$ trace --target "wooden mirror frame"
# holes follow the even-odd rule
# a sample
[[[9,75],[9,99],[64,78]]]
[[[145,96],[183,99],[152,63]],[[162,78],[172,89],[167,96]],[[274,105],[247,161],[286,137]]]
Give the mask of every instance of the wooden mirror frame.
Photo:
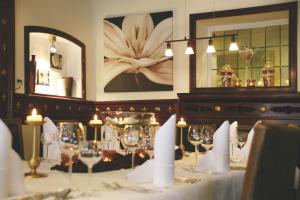
[[[70,99],[81,99],[85,100],[86,98],[86,67],[85,56],[86,58],[85,51],[85,44],[79,40],[72,36],[66,33],[59,30],[47,27],[35,26],[25,26],[24,29],[24,50],[25,82],[25,93],[28,94],[33,94],[43,96],[55,97],[59,98]],[[58,36],[68,40],[74,43],[80,47],[81,49],[81,64],[82,80],[81,85],[82,83],[82,97],[80,98],[76,97],[62,96],[46,94],[36,93],[34,93],[30,92],[35,90],[34,89],[35,83],[30,78],[30,59],[29,61],[30,55],[29,45],[30,43],[30,33],[32,33],[33,32],[37,32],[49,34]]]
[[[234,16],[270,12],[287,10],[289,13],[289,74],[290,86],[270,87],[247,87],[227,88],[223,87],[197,88],[196,85],[196,40],[192,40],[192,46],[194,50],[195,54],[190,55],[190,93],[203,93],[201,94],[210,93],[230,93],[249,92],[251,91],[259,93],[274,93],[278,92],[291,93],[295,93],[297,90],[297,30],[297,10],[297,2],[292,2],[288,3],[278,4],[255,7],[237,9],[203,13],[190,14],[190,38],[196,38],[196,28],[197,20],[205,19],[209,19]]]

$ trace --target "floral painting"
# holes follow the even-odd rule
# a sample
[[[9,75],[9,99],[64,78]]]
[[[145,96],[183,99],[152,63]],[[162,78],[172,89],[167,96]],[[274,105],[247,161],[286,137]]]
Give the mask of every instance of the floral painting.
[[[105,18],[104,23],[104,92],[122,92],[145,91],[168,91],[173,90],[173,58],[164,56],[166,45],[165,40],[172,40],[172,22],[173,14],[171,10],[167,12],[164,12],[145,14],[122,16],[124,17]]]

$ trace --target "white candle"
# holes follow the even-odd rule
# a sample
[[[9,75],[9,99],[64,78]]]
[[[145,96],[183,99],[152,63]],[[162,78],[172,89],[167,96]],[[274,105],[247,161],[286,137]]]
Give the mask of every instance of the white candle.
[[[158,125],[160,123],[157,122],[155,117],[154,116],[151,120],[150,124],[153,125]]]
[[[43,118],[42,120],[42,116],[37,114],[37,110],[34,108],[32,111],[32,115],[28,115],[26,118],[27,121],[30,122],[42,122]]]
[[[101,123],[103,122],[99,119],[98,118],[96,114],[95,113],[94,118],[93,120],[90,120],[90,124],[99,125],[103,124]]]
[[[183,118],[182,116],[180,120],[181,121],[178,121],[177,125],[182,125],[180,126],[185,125],[186,125],[186,123]]]

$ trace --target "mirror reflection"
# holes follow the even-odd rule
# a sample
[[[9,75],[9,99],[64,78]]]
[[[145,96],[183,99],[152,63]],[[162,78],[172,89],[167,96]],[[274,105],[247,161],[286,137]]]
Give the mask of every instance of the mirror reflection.
[[[28,54],[29,59],[27,72],[29,73],[29,92],[34,93],[68,97],[83,98],[84,85],[83,82],[84,78],[83,53],[83,47],[68,38],[56,33],[44,31],[30,31],[25,28],[25,32],[27,32],[28,38]]]
[[[217,87],[272,87],[289,86],[290,82],[289,79],[289,11],[281,11],[253,14],[225,17],[218,18],[202,19],[196,21],[196,37],[202,37],[214,35],[218,37],[213,38],[213,42],[216,52],[207,54],[207,40],[196,40],[196,88]],[[229,51],[229,47],[231,42],[231,36],[225,36],[234,34],[239,48],[237,51]]]

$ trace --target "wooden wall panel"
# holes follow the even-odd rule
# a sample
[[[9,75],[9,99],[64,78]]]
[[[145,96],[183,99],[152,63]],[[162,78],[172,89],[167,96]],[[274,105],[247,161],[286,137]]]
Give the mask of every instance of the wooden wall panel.
[[[0,0],[0,118],[12,118],[12,100],[14,89],[14,0]]]

